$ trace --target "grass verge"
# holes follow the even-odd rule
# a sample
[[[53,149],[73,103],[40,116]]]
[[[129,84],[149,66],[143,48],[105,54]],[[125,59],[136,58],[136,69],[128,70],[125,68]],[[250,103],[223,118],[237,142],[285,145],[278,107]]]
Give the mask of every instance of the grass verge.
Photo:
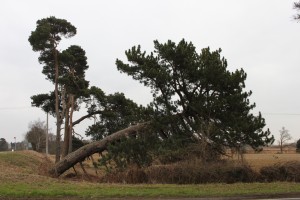
[[[189,185],[168,185],[170,184],[162,185],[158,184],[148,185],[133,185],[111,184],[99,184],[84,182],[77,182],[63,181],[50,180],[43,182],[37,182],[33,184],[26,184],[21,182],[11,183],[0,183],[0,197],[23,197],[63,197],[94,198],[105,198],[109,197],[112,198],[137,197],[154,198],[161,197],[159,198],[176,197],[218,197],[241,196],[270,195],[295,193],[299,193],[300,189],[300,184],[287,182],[263,183],[255,183],[217,184]]]

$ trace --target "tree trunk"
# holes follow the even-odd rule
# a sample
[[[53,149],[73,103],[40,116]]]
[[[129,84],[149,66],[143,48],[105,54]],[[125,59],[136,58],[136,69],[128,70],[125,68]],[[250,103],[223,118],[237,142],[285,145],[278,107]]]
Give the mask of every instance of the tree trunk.
[[[60,160],[60,156],[61,152],[60,149],[60,145],[61,135],[60,134],[61,130],[62,118],[59,111],[59,104],[58,87],[58,81],[59,71],[58,73],[59,68],[57,51],[55,47],[53,49],[54,53],[55,69],[55,104],[56,122],[56,157],[55,162],[57,162]]]
[[[67,104],[67,107],[65,113],[65,123],[64,138],[63,146],[62,151],[63,149],[62,156],[63,157],[64,157],[68,154],[69,136],[69,104]]]
[[[68,148],[68,154],[72,152],[72,140],[73,124],[73,120],[74,104],[74,96],[72,93],[70,96],[71,99],[70,100],[71,102],[70,103],[71,109],[69,119],[69,129],[68,127],[69,134],[68,132],[69,136],[69,140],[68,143],[69,141]]]
[[[112,134],[106,137],[100,141],[96,141],[86,145],[73,152],[69,154],[56,164],[53,168],[49,170],[50,175],[54,177],[58,177],[62,174],[67,170],[72,167],[79,162],[82,162],[85,158],[90,156],[94,154],[95,153],[100,153],[105,150],[106,150],[109,144],[122,138],[123,137],[127,137],[131,135],[138,133],[136,132],[146,127],[148,123],[141,123],[143,124],[138,124],[119,131]]]

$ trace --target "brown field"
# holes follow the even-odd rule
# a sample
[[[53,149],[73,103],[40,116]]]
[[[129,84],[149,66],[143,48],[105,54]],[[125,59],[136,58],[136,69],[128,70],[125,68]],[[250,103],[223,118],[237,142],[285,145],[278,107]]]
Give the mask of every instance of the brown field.
[[[285,148],[282,154],[280,153],[280,149],[275,147],[267,147],[269,148],[264,148],[263,151],[256,153],[253,151],[249,151],[243,155],[243,162],[245,162],[250,165],[253,169],[258,170],[262,167],[272,165],[277,163],[281,163],[291,161],[300,161],[300,154],[296,153],[296,149],[294,148]],[[228,159],[237,160],[241,161],[241,158],[236,155],[233,156],[229,156]]]

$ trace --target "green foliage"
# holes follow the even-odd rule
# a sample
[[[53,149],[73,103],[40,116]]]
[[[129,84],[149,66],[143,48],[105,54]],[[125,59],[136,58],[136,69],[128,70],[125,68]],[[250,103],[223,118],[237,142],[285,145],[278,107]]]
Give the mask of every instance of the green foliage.
[[[34,51],[42,51],[53,50],[53,47],[57,47],[58,43],[61,41],[62,37],[68,38],[74,36],[76,33],[76,27],[75,27],[67,21],[63,19],[58,19],[53,16],[46,18],[37,21],[37,25],[36,30],[32,32],[30,38],[29,36],[29,41]]]
[[[73,136],[72,137],[72,151],[75,151],[81,147],[85,145],[85,144],[80,138]]]
[[[155,136],[151,135],[137,135],[136,137],[122,138],[121,140],[110,145],[107,150],[107,154],[103,155],[99,160],[99,164],[106,167],[107,170],[110,171],[114,168],[121,170],[123,170],[129,166],[135,166],[139,168],[148,166],[152,163],[153,155],[155,151],[155,147],[157,147],[159,142]]]
[[[35,30],[31,32],[31,34],[28,40],[32,47],[33,51],[40,51],[39,62],[44,65],[42,73],[46,75],[48,80],[55,82],[55,74],[56,70],[55,67],[55,63],[58,63],[58,59],[60,52],[56,49],[63,36],[64,37],[67,38],[74,36],[76,33],[76,28],[72,24],[67,21],[63,19],[59,19],[52,16],[51,17],[45,18],[37,21],[37,26]],[[61,71],[61,69],[58,70]]]
[[[265,125],[265,121],[260,114],[256,117],[250,112],[256,105],[250,103],[249,98],[252,93],[244,91],[245,87],[245,81],[247,76],[243,69],[238,70],[231,72],[227,70],[227,63],[226,59],[221,57],[221,49],[214,51],[204,47],[198,55],[193,44],[182,40],[176,45],[172,40],[164,44],[154,41],[154,46],[155,50],[149,54],[142,51],[140,46],[134,47],[125,52],[129,65],[117,59],[116,63],[118,70],[132,77],[151,89],[153,96],[153,100],[152,105],[155,110],[156,116],[156,125],[161,136],[168,138],[180,135],[182,141],[191,142],[199,142],[203,145],[234,147],[247,144],[255,148],[272,143],[274,139],[269,130],[263,131]]]
[[[55,116],[55,97],[54,92],[49,93],[51,94],[40,94],[31,96],[31,101],[32,99],[31,105],[35,107],[39,107],[40,108],[47,113],[52,114],[50,115]],[[61,106],[60,107],[61,109]]]
[[[65,86],[68,94],[77,94],[77,96],[79,96],[86,95],[89,82],[85,80],[85,72],[88,68],[87,61],[87,57],[85,56],[85,52],[81,47],[74,45],[72,45],[61,53],[60,57],[62,68],[61,77],[60,75],[59,82],[60,84]]]
[[[8,149],[8,145],[7,141],[3,138],[0,138],[0,151],[7,151]]]
[[[91,87],[90,91],[90,98],[85,100],[89,108],[88,113],[99,112],[99,114],[94,124],[89,127],[86,132],[86,136],[91,136],[93,140],[100,140],[109,135],[130,126],[130,125],[139,123],[148,120],[152,113],[150,108],[146,108],[142,106],[139,106],[131,100],[125,97],[123,93],[118,93],[107,95],[99,88],[95,87]],[[129,138],[124,138],[111,144],[107,149],[108,153],[102,156],[99,162],[100,165],[105,166],[108,171],[110,171],[114,168],[123,169],[130,165],[135,165],[139,167],[142,167],[150,164],[152,160],[152,150],[156,140],[158,144],[157,137],[152,134],[150,130],[146,130],[149,132],[144,136],[139,133],[137,137]],[[113,165],[109,164],[113,161]]]
[[[63,51],[60,55],[61,62],[60,63],[60,74],[58,82],[66,91],[65,97],[62,97],[62,91],[58,91],[61,98],[67,99],[69,94],[76,95],[76,98],[81,98],[88,97],[88,90],[89,82],[85,80],[85,70],[88,69],[87,60],[86,55],[85,57],[85,52],[82,48],[78,46],[72,45],[67,49]],[[49,113],[55,117],[55,95],[53,91],[48,94],[40,94],[31,96],[32,102],[32,106],[39,107],[44,111]],[[50,67],[49,65],[44,66],[43,73],[47,75],[48,79],[54,80],[54,76],[55,72],[53,67],[51,63]],[[61,101],[59,101],[59,109],[62,113],[63,106]]]
[[[97,110],[101,110],[98,121],[94,125],[90,126],[86,132],[86,136],[92,136],[92,140],[100,140],[109,135],[113,133],[122,129],[126,128],[132,124],[135,124],[146,120],[147,109],[141,106],[139,106],[131,100],[126,98],[123,93],[118,93],[106,95],[98,88],[92,86],[91,91],[92,97],[89,102],[90,113]]]
[[[167,164],[179,162],[184,161],[191,161],[197,159],[201,159],[199,160],[210,162],[214,162],[220,159],[220,154],[221,150],[217,148],[210,145],[206,145],[206,146],[200,143],[187,143],[183,145],[179,145],[182,144],[182,139],[181,141],[179,137],[176,142],[172,139],[168,139],[161,142],[157,150],[157,159],[163,164]]]

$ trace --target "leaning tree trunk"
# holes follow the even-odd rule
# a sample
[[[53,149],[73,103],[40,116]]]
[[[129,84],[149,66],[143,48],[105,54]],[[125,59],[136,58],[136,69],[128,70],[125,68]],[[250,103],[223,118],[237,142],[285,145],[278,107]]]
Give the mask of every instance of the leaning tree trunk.
[[[59,163],[56,163],[54,167],[49,170],[50,175],[54,177],[58,177],[59,176],[79,162],[83,161],[85,158],[90,156],[95,153],[100,153],[105,150],[106,150],[108,146],[111,142],[116,141],[122,138],[123,137],[127,137],[130,135],[136,134],[137,132],[147,126],[147,123],[141,123],[127,128],[114,133],[106,137],[100,141],[96,141],[92,143],[88,144],[69,154],[58,162]]]

